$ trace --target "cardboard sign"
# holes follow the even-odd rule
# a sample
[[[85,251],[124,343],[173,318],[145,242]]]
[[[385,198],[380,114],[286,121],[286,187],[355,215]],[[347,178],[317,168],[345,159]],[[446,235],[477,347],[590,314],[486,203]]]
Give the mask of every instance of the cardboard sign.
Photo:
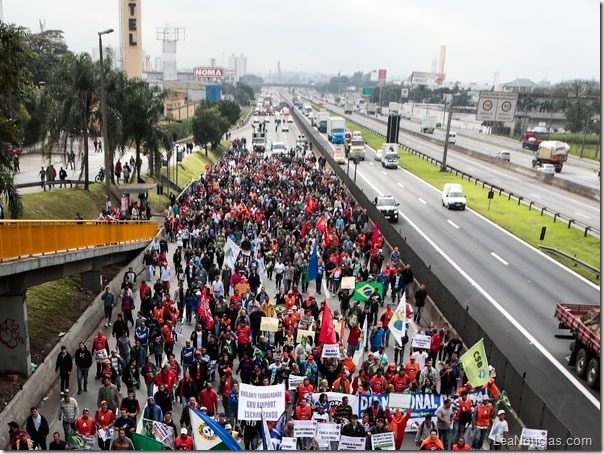
[[[346,276],[341,279],[341,289],[346,289],[351,290],[355,289],[356,279],[354,276]]]
[[[301,437],[307,437],[311,438],[315,436],[317,425],[317,421],[313,420],[294,420],[294,435],[296,438]]]
[[[281,415],[285,410],[285,388],[284,384],[268,386],[257,386],[241,383],[240,386],[238,414],[238,419],[251,421],[254,420],[262,420],[262,411],[267,421],[277,421]]]
[[[366,444],[366,437],[354,437],[342,435],[340,438],[338,448],[339,451],[364,451]]]
[[[400,409],[404,411],[411,407],[413,395],[410,393],[389,393],[388,396],[388,407],[392,410],[396,409]]]
[[[102,350],[96,350],[94,351],[96,363],[104,363],[105,359],[109,358],[108,357],[107,351],[104,349]]]
[[[281,449],[284,450],[296,450],[297,448],[297,438],[293,437],[282,437],[281,444]]]
[[[321,358],[338,358],[340,357],[340,353],[339,344],[326,344],[324,345],[323,346]]]
[[[303,324],[311,325],[314,321],[314,317],[311,315],[305,315],[300,317],[300,323],[305,323]]]
[[[412,347],[421,349],[428,350],[430,349],[431,337],[423,334],[416,333],[413,337],[412,342]]]
[[[288,379],[289,381],[289,390],[296,390],[298,386],[299,385],[303,383],[304,376],[290,375]]]
[[[328,441],[328,442],[340,440],[341,424],[331,423],[318,423],[316,433],[316,438],[320,440]]]
[[[394,432],[385,432],[387,433],[373,434],[371,435],[372,451],[377,449],[382,450],[395,450],[394,437]]]
[[[279,328],[279,321],[277,318],[267,317],[262,317],[261,322],[260,330],[262,331],[273,332],[278,332]]]
[[[523,428],[521,434],[521,446],[528,446],[530,450],[531,448],[543,450],[548,448],[547,439],[548,431],[541,429],[533,429]]]
[[[297,333],[296,342],[296,343],[300,343],[303,337],[311,336],[314,340],[315,335],[315,331],[313,330],[306,330],[298,329]]]

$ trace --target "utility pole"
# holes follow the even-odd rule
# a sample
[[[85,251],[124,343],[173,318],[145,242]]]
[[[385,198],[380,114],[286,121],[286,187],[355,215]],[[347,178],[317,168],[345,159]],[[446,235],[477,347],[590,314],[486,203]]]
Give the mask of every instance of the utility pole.
[[[105,84],[104,69],[103,56],[102,35],[112,33],[114,29],[108,29],[98,33],[99,39],[100,69],[101,93],[102,130],[104,146],[105,176],[106,200],[106,207],[108,211],[111,207],[111,183],[112,165],[111,154],[109,145],[107,127],[106,104]],[[85,165],[89,165],[87,161]]]
[[[440,170],[442,172],[446,172],[446,168],[447,166],[446,161],[447,157],[448,145],[449,141],[448,141],[451,123],[452,117],[453,96],[450,100],[449,111],[449,115],[447,121],[447,125],[446,130],[444,147],[442,164]]]

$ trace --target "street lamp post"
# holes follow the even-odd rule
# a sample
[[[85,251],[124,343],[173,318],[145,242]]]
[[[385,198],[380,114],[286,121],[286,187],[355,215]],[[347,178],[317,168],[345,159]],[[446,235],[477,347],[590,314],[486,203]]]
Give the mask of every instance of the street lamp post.
[[[446,164],[448,148],[449,140],[449,136],[452,116],[453,108],[453,97],[451,97],[449,108],[449,114],[447,122],[444,145],[443,156],[442,164],[440,170],[442,172],[447,172],[447,164]]]
[[[105,178],[106,200],[106,208],[108,211],[111,207],[111,191],[110,187],[111,183],[111,175],[112,167],[111,154],[109,146],[107,127],[106,105],[105,84],[103,54],[102,35],[108,34],[114,32],[113,28],[98,32],[99,40],[100,68],[101,94],[101,104],[102,126],[103,141],[105,145],[105,154],[104,158],[105,164]]]

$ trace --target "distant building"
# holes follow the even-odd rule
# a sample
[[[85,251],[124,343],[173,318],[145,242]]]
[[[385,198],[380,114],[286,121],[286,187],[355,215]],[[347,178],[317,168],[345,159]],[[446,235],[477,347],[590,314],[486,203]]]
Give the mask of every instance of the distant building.
[[[233,54],[228,57],[227,69],[234,72],[234,80],[237,81],[243,76],[247,73],[246,67],[247,65],[247,59],[242,53],[240,56],[236,56]]]

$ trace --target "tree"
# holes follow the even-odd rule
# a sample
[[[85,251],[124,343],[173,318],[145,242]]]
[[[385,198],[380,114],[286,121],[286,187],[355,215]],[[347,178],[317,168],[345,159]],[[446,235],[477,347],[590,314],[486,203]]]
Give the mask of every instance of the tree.
[[[207,143],[211,143],[213,148],[215,148],[226,131],[228,131],[229,123],[220,113],[217,108],[207,108],[202,101],[196,109],[192,125],[194,139],[195,143],[203,147],[207,147]]]
[[[224,100],[220,100],[217,104],[218,109],[221,115],[226,118],[229,124],[235,124],[238,120],[241,114],[241,108],[235,102]]]
[[[600,100],[600,84],[594,80],[582,80],[577,79],[563,82],[554,86],[554,96],[560,99],[561,105],[565,113],[567,120],[566,128],[574,132],[583,131],[586,126],[591,124],[592,117],[599,112]]]
[[[60,64],[62,60],[69,52],[67,45],[64,40],[63,31],[59,30],[42,30],[40,33],[30,34],[25,37],[25,42],[35,57],[28,66],[33,78],[34,85],[39,85],[43,83],[48,84],[52,76],[53,70]]]
[[[22,27],[0,21],[0,145],[6,142],[17,144],[22,143],[24,123],[28,120],[28,115],[23,103],[24,97],[32,89],[32,78],[28,66],[33,56],[24,41],[27,34],[26,30]],[[21,217],[23,209],[20,196],[14,182],[12,162],[9,158],[6,151],[3,147],[0,151],[0,195],[5,196],[7,201],[9,214],[13,218]]]

